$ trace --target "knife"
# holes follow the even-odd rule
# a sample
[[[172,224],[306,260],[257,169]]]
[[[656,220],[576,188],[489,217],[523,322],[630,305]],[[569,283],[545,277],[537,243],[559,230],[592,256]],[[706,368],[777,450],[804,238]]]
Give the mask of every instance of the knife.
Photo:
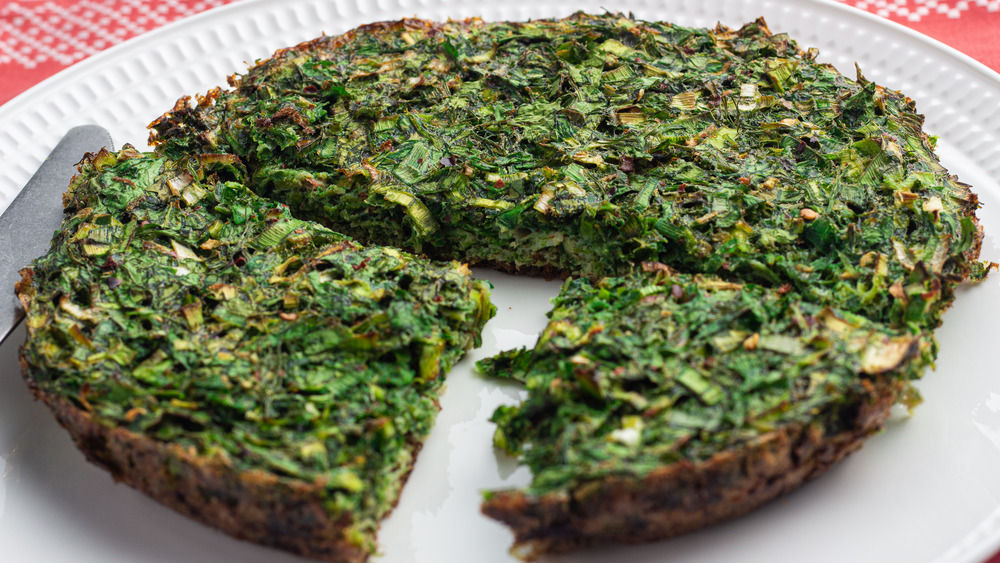
[[[87,152],[96,152],[102,148],[113,149],[110,134],[104,128],[94,125],[86,125],[73,128],[67,133],[0,217],[0,344],[25,315],[14,292],[14,284],[21,279],[19,271],[29,265],[31,261],[45,253],[51,242],[54,232],[60,227],[63,217],[62,195],[76,172],[76,166]]]

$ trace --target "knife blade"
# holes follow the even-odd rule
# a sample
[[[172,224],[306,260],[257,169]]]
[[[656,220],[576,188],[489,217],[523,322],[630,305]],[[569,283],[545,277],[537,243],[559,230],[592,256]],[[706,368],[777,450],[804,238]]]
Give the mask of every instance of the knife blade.
[[[59,227],[63,218],[62,195],[76,171],[76,165],[87,152],[98,152],[102,147],[113,150],[110,133],[98,125],[83,125],[71,129],[56,146],[32,177],[0,217],[0,344],[25,315],[14,292],[14,284],[21,279],[19,271],[30,264],[32,260],[44,254],[50,245],[53,234]]]

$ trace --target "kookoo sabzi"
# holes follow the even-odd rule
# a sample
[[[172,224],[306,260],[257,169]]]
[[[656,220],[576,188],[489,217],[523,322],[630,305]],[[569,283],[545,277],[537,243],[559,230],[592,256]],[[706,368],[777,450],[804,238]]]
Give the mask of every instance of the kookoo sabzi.
[[[167,168],[229,162],[198,190],[224,198],[220,184],[239,191],[239,202],[282,202],[298,228],[326,233],[314,221],[361,242],[518,272],[568,277],[538,344],[482,362],[484,373],[524,381],[530,395],[522,405],[496,411],[497,444],[523,459],[535,476],[528,490],[489,492],[482,510],[514,528],[517,553],[528,557],[608,541],[644,541],[674,535],[748,511],[819,474],[881,427],[892,403],[918,401],[908,382],[920,376],[937,354],[933,333],[959,282],[984,270],[976,261],[982,236],[975,215],[977,197],[939,165],[911,100],[861,77],[851,81],[759,20],[739,28],[692,29],[614,15],[576,15],[563,20],[510,23],[405,21],[375,24],[280,51],[193,103],[187,97],[151,125],[157,156],[119,155],[122,162],[163,162]],[[101,348],[87,316],[97,312],[88,290],[49,287],[30,272],[21,293],[52,295],[48,310],[29,303],[29,316],[68,315],[62,336],[43,336],[41,319],[34,322],[25,357],[36,387],[94,418],[102,395],[81,380],[90,368],[57,375],[40,357],[56,342],[75,362],[122,353],[113,338]],[[286,480],[313,458],[340,477],[311,482],[327,494],[386,509],[404,471],[394,471],[392,484],[352,480],[338,439],[318,435],[311,446],[257,466]],[[411,366],[414,385],[426,384],[423,361],[469,345],[488,314],[483,290],[461,277],[453,302],[459,327],[436,330],[454,336],[455,349],[416,331],[409,355],[381,355],[378,360]],[[179,390],[168,404],[198,415],[156,443],[187,444],[215,413]],[[104,225],[127,224],[118,211],[88,221],[90,231],[63,232],[62,253],[85,243],[98,253]],[[264,289],[313,262],[300,255],[286,255],[292,264],[254,282]],[[292,350],[258,361],[276,373],[313,355]],[[361,558],[373,545],[372,526],[341,538]],[[288,415],[340,434],[330,410]],[[241,464],[269,447],[249,440],[230,459]],[[308,408],[309,392],[289,391],[285,413]],[[349,560],[342,552],[310,550],[306,537],[291,549],[313,556]],[[386,432],[379,424],[363,424],[358,439],[369,446]],[[137,367],[114,368],[144,374],[163,361],[154,349]],[[239,224],[223,202],[220,225],[260,225],[260,216]],[[81,277],[91,280],[111,268],[101,260]],[[186,312],[197,298],[204,323],[206,296],[177,302]],[[409,405],[399,405],[385,417],[410,417]],[[159,377],[176,377],[183,364],[171,363]],[[186,192],[167,179],[156,184],[181,195]],[[187,252],[153,239],[180,260]],[[111,399],[131,388],[126,384],[104,392]],[[356,399],[346,395],[339,408],[353,411]],[[449,362],[427,363],[435,377]],[[189,329],[200,317],[181,312]],[[390,323],[385,338],[406,329]],[[206,269],[222,264],[198,255]],[[319,347],[320,362],[337,359]],[[166,314],[154,300],[151,314]]]

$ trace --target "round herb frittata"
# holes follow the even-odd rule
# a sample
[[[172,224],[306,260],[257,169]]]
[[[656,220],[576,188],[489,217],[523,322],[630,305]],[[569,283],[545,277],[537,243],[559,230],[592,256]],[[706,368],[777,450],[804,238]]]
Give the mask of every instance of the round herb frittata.
[[[496,443],[531,467],[534,480],[528,490],[488,492],[482,510],[514,527],[519,553],[527,557],[607,541],[643,541],[666,537],[748,511],[820,473],[881,427],[893,402],[918,402],[908,382],[919,377],[936,356],[934,332],[964,279],[982,275],[976,196],[941,167],[912,100],[858,76],[850,80],[759,20],[738,28],[693,29],[614,14],[580,14],[559,21],[434,23],[417,20],[375,24],[282,50],[193,102],[187,97],[150,125],[156,154],[103,154],[88,162],[67,197],[67,219],[49,255],[32,265],[19,289],[30,319],[25,374],[50,402],[86,412],[98,425],[184,448],[240,475],[260,471],[308,486],[326,520],[340,526],[324,544],[298,529],[294,541],[267,536],[267,525],[239,535],[316,557],[355,561],[373,550],[377,521],[391,508],[436,410],[435,395],[447,368],[472,344],[492,312],[487,288],[460,265],[427,261],[409,253],[567,279],[535,348],[505,352],[480,364],[484,374],[523,381],[529,398],[495,413]],[[180,502],[182,511],[198,512],[200,501]]]

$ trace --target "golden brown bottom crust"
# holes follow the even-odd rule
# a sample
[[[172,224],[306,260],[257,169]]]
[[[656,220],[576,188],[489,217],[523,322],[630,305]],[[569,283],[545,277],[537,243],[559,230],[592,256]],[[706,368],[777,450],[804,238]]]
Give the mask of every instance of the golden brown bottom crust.
[[[322,560],[341,563],[361,563],[370,555],[363,547],[348,541],[345,533],[352,524],[350,515],[333,518],[323,507],[318,485],[299,480],[283,478],[261,471],[238,471],[220,460],[203,457],[178,445],[160,442],[123,428],[110,428],[100,424],[87,412],[67,401],[44,392],[32,381],[30,367],[22,356],[21,361],[24,376],[33,394],[50,408],[88,460],[108,470],[115,480],[135,488],[174,510],[237,538]]]
[[[565,552],[601,543],[639,543],[668,538],[745,514],[821,474],[838,461],[859,448],[865,439],[883,427],[891,408],[906,387],[902,381],[883,378],[871,386],[852,411],[845,413],[844,429],[831,435],[819,424],[796,424],[768,433],[746,446],[723,451],[701,462],[682,461],[661,467],[643,478],[614,477],[582,486],[569,493],[551,493],[535,496],[517,490],[497,492],[482,505],[483,513],[510,526],[515,534],[514,554],[529,560],[545,554]]]

